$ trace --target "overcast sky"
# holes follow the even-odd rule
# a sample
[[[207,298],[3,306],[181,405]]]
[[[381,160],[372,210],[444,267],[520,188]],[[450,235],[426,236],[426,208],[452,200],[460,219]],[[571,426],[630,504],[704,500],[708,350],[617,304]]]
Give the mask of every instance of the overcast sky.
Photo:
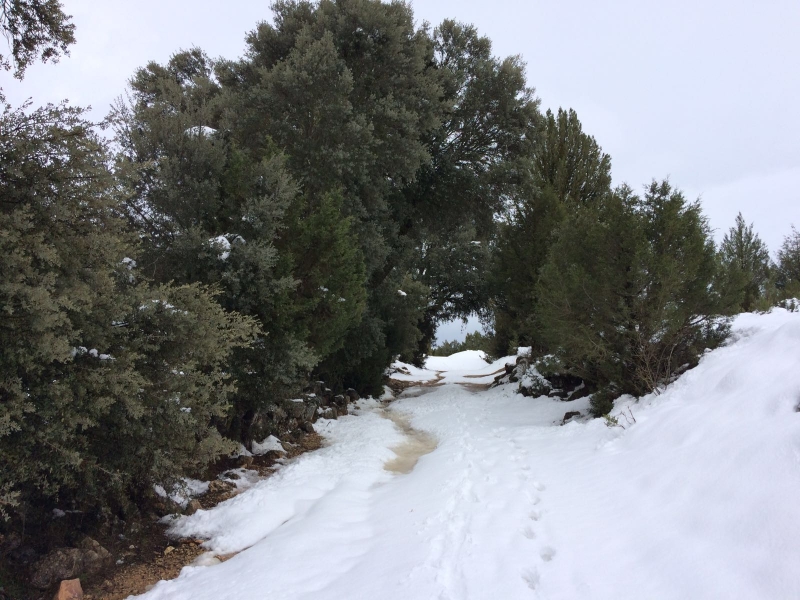
[[[448,17],[474,24],[493,40],[496,55],[520,54],[527,63],[528,78],[545,108],[574,107],[587,130],[611,156],[615,184],[625,182],[638,189],[651,179],[667,177],[691,199],[700,198],[719,239],[740,210],[774,252],[793,224],[800,226],[800,0],[659,0],[563,0],[559,1],[463,0],[418,0],[413,3],[417,20],[436,24]],[[0,76],[7,99],[16,106],[30,96],[36,104],[67,99],[78,105],[92,105],[96,119],[102,118],[136,68],[151,60],[165,62],[175,50],[199,46],[212,56],[237,57],[244,51],[244,36],[258,21],[270,19],[269,2],[242,0],[158,0],[62,0],[77,27],[77,42],[68,58],[55,65],[33,65],[21,84],[4,72]]]

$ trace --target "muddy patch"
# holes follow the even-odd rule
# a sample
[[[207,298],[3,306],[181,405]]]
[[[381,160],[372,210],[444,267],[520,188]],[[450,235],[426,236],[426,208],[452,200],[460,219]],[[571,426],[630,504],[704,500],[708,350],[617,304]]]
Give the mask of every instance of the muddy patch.
[[[383,415],[390,420],[406,434],[406,441],[391,449],[397,456],[384,464],[384,470],[399,474],[405,474],[411,472],[421,457],[433,451],[437,446],[437,440],[428,433],[414,429],[405,415],[392,411],[386,410]]]
[[[501,373],[505,373],[505,368],[503,367],[491,373],[487,374],[471,374],[462,376],[465,378],[473,378],[477,379],[480,378],[493,377]]]

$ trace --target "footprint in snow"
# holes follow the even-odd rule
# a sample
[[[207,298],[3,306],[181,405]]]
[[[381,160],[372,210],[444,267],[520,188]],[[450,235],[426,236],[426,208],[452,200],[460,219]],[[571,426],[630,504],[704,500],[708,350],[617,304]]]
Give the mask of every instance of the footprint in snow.
[[[535,489],[540,492],[545,490],[546,489],[545,485],[537,481],[532,484]]]
[[[546,562],[550,561],[556,556],[556,551],[553,547],[546,546],[541,549],[540,554],[541,559]]]
[[[536,534],[534,530],[531,526],[525,526],[521,531],[522,535],[526,538],[530,540],[532,540],[536,538]]]
[[[538,511],[533,510],[529,514],[529,518],[534,521],[539,521],[541,517],[541,513]]]
[[[522,578],[531,590],[535,590],[538,585],[540,580],[540,576],[538,572],[535,568],[530,568],[528,569],[524,569],[521,574]]]

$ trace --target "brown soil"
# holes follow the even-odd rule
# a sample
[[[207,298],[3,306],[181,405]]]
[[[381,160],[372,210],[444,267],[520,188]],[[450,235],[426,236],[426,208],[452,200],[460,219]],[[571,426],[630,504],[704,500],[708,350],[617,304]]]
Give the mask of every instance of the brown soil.
[[[486,377],[495,376],[501,373],[505,373],[505,369],[504,367],[500,369],[499,369],[493,373],[480,375],[477,374],[473,375],[464,375],[465,378],[482,378]]]
[[[159,581],[176,578],[183,567],[191,563],[199,556],[208,551],[200,546],[204,541],[194,539],[170,540],[163,525],[151,523],[136,533],[121,537],[111,546],[106,546],[115,558],[122,557],[124,564],[115,567],[112,572],[105,573],[104,578],[84,581],[85,600],[123,600],[129,596],[142,594]],[[283,456],[291,459],[303,453],[317,449],[322,446],[322,437],[313,432],[298,439],[291,445],[287,445],[286,455],[271,451],[264,456],[252,457],[252,463],[247,459],[237,461],[227,461],[220,466],[217,474],[238,466],[244,466],[257,471],[263,477],[267,477],[275,471],[276,460]],[[237,494],[232,485],[221,482],[197,499],[203,509],[209,509]],[[221,562],[231,558],[233,554],[216,556]]]
[[[412,387],[435,387],[443,385],[443,377],[441,373],[437,373],[437,379],[430,381],[402,381],[389,378],[388,385],[393,392],[397,395]]]

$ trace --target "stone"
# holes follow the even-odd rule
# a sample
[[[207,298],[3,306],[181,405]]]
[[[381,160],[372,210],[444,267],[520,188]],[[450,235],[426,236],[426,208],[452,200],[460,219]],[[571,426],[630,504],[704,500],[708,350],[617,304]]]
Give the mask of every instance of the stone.
[[[218,480],[214,480],[209,483],[209,492],[217,493],[224,492],[228,492],[234,485],[224,481]]]
[[[186,515],[191,515],[195,513],[202,508],[201,503],[196,499],[192,499],[187,505],[185,512]]]
[[[303,416],[305,421],[315,422],[318,418],[317,411],[319,404],[316,398],[307,398],[304,403],[305,407],[305,412]]]
[[[83,569],[83,551],[77,548],[56,548],[34,564],[30,584],[36,588],[45,590],[60,580],[72,579],[80,575]]]
[[[163,552],[163,553],[165,556],[169,554],[175,550],[175,548],[171,546],[167,546]]]
[[[96,541],[88,537],[84,537],[78,547],[83,550],[83,572],[90,575],[94,575],[110,565],[114,559],[109,552]]]
[[[253,464],[253,460],[254,460],[252,456],[242,455],[237,460],[239,467],[245,468],[249,468]]]
[[[360,399],[360,396],[356,390],[352,388],[348,388],[345,392],[345,394],[350,401],[354,402]]]
[[[314,427],[312,423],[308,421],[301,423],[300,429],[306,433],[314,433]]]
[[[58,591],[54,597],[54,600],[82,600],[84,596],[82,588],[79,579],[62,580]]]
[[[564,424],[572,418],[581,416],[581,413],[578,411],[568,411],[570,412],[566,412],[562,421],[562,424]]]

